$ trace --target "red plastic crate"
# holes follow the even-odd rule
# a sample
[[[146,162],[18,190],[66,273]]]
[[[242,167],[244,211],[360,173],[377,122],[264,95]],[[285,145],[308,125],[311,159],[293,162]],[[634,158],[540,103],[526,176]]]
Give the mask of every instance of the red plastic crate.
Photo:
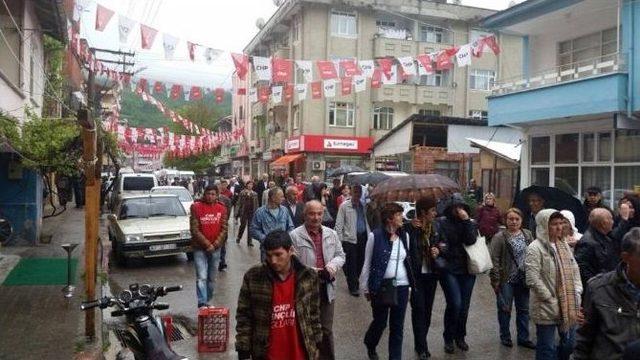
[[[228,308],[216,307],[206,307],[208,308],[203,308],[198,311],[198,352],[225,352],[227,348],[229,336],[229,312]]]

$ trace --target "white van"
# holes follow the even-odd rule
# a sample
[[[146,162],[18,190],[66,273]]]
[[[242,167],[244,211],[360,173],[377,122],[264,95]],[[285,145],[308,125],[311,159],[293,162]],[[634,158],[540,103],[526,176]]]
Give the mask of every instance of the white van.
[[[155,175],[147,173],[126,173],[118,175],[111,194],[109,205],[110,210],[114,208],[123,195],[132,195],[149,193],[153,187],[158,186],[158,181]]]

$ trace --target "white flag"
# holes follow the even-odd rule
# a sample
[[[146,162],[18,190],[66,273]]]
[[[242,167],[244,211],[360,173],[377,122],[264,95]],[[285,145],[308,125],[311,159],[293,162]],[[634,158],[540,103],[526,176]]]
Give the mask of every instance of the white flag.
[[[358,61],[358,66],[359,64],[361,71],[362,69],[362,75],[368,78],[372,77],[375,70],[374,60],[360,60],[362,61]]]
[[[472,49],[470,44],[466,44],[461,46],[455,56],[459,67],[461,67],[471,65],[471,59],[472,55],[471,50]]]
[[[280,103],[282,100],[282,98],[283,86],[272,86],[272,93],[271,95],[273,103],[276,104]]]
[[[400,63],[405,74],[408,75],[412,76],[416,75],[416,67],[415,63],[414,58],[409,56],[410,57],[402,57],[397,59]]]
[[[217,59],[223,52],[224,51],[216,49],[210,48],[206,48],[205,55],[206,62],[209,64]]]
[[[323,81],[323,89],[324,97],[327,98],[331,98],[336,96],[336,80],[334,79],[328,79]]]
[[[381,77],[382,83],[382,84],[387,85],[394,85],[398,83],[398,72],[397,65],[392,65],[390,75],[388,79],[383,73]]]
[[[257,93],[257,89],[254,87],[250,88],[249,89],[249,101],[253,103],[254,103],[258,101]]]
[[[119,32],[119,37],[120,43],[127,43],[130,35],[133,31],[133,29],[135,25],[135,21],[124,16],[120,15],[119,16],[119,22],[118,26]]]
[[[169,60],[173,59],[176,47],[179,39],[168,34],[164,33],[163,36],[163,44],[165,56],[165,59]]]
[[[363,75],[357,75],[353,76],[353,83],[355,88],[355,92],[357,93],[362,92],[366,90],[366,77]]]
[[[296,84],[295,91],[296,89],[297,98],[299,101],[306,100],[307,94],[307,88],[308,88],[307,84]]]
[[[272,64],[270,58],[262,57],[258,57],[254,56],[253,59],[254,70],[255,70],[258,80],[271,81],[272,77]]]
[[[77,0],[75,4],[74,4],[72,17],[74,21],[79,21],[84,13],[89,11],[88,7],[91,3],[91,1],[87,0]]]
[[[313,81],[313,73],[312,71],[313,65],[312,61],[300,60],[296,60],[295,63],[298,68],[298,69],[302,70],[305,83],[309,83]]]

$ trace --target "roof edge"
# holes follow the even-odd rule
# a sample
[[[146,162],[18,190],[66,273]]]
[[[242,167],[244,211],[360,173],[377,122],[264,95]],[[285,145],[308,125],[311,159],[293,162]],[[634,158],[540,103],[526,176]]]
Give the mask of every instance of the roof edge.
[[[530,20],[549,13],[571,6],[584,0],[528,0],[487,17],[481,21],[481,26],[491,29],[496,29],[496,30]]]

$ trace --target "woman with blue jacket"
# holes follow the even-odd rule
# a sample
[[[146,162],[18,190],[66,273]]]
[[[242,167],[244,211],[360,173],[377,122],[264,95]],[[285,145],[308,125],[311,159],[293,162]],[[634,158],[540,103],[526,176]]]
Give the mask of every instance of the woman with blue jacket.
[[[364,341],[367,349],[369,359],[378,360],[376,348],[389,320],[389,360],[402,360],[402,346],[404,321],[409,295],[409,288],[413,287],[414,281],[409,253],[408,235],[402,230],[403,222],[403,208],[395,203],[389,203],[384,206],[381,212],[382,226],[373,231],[369,236],[366,244],[365,257],[360,279],[360,285],[366,297],[371,303],[373,319],[366,333]],[[397,295],[397,302],[393,305],[386,304],[381,301],[381,289],[389,284],[394,284]]]

